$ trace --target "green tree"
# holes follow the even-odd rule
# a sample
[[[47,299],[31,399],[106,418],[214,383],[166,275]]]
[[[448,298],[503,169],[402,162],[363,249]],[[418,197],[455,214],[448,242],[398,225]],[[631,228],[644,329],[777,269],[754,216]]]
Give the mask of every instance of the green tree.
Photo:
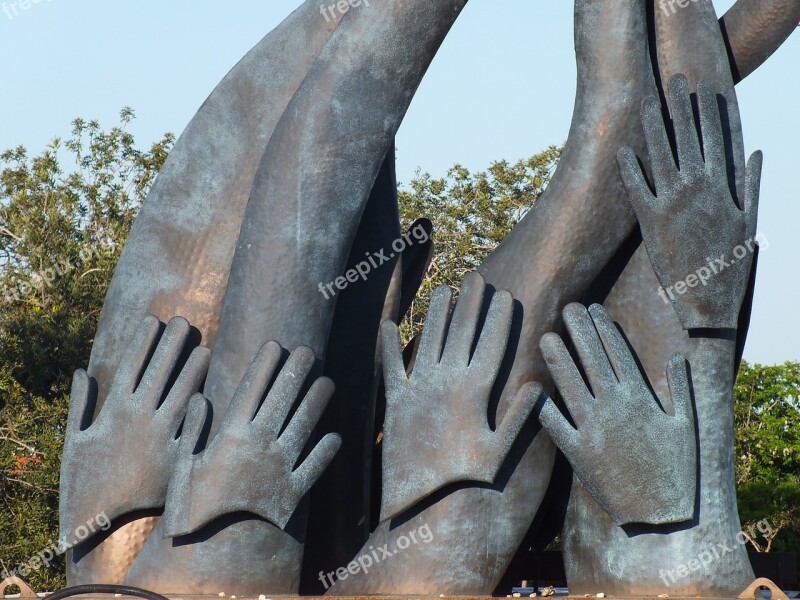
[[[753,548],[759,551],[782,550],[793,550],[800,555],[800,363],[790,362],[775,366],[751,365],[743,360],[734,390],[735,439],[735,460],[739,511],[745,530],[760,521],[770,524],[766,532],[758,530],[751,540]]]
[[[409,189],[401,188],[399,192],[400,214],[403,227],[407,228],[418,218],[427,217],[433,222],[434,257],[418,294],[401,329],[405,341],[409,340],[421,331],[430,296],[436,285],[445,284],[458,289],[464,276],[475,269],[525,215],[539,198],[548,184],[560,157],[563,147],[552,146],[526,159],[511,164],[506,161],[493,162],[486,171],[475,173],[458,164],[449,169],[444,178],[436,179],[427,173],[417,175],[409,184]]]
[[[54,546],[57,536],[59,468],[63,437],[62,428],[67,408],[65,401],[50,402],[41,397],[28,394],[16,381],[7,367],[0,369],[0,494],[0,572],[15,570],[38,553]],[[63,585],[64,557],[59,555],[48,569],[34,572],[18,571],[17,576],[29,579],[41,589],[53,589]]]
[[[87,364],[92,341],[108,284],[137,212],[175,139],[170,133],[146,150],[140,150],[126,127],[135,116],[128,108],[121,110],[120,125],[106,131],[95,121],[75,120],[68,140],[55,139],[41,154],[31,157],[23,146],[0,153],[0,413],[0,570],[13,570],[58,541],[58,475],[70,381],[74,370]],[[63,556],[44,567],[32,571],[26,577],[36,589],[56,589],[64,584]]]

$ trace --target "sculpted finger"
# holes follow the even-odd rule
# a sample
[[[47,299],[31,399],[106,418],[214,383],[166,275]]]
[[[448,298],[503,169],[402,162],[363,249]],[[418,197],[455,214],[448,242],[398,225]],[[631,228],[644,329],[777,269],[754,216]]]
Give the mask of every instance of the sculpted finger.
[[[309,347],[299,346],[291,354],[278,375],[257,415],[254,419],[254,424],[267,425],[268,435],[277,436],[285,423],[291,409],[297,400],[304,385],[315,363],[315,354]]]
[[[230,426],[248,423],[254,419],[268,386],[279,366],[283,352],[282,346],[274,341],[269,341],[263,345],[243,377],[223,419],[223,423]]]
[[[121,395],[128,396],[133,394],[140,376],[159,334],[161,324],[157,318],[151,315],[144,319],[136,331],[124,354],[117,371],[108,398],[113,398]]]
[[[453,313],[442,358],[442,361],[465,366],[469,363],[472,347],[477,327],[481,314],[486,286],[483,278],[476,272],[472,272],[465,277]]]
[[[395,391],[400,390],[407,381],[407,377],[404,364],[399,330],[396,324],[390,320],[386,320],[381,325],[381,352],[383,360],[383,366],[384,380],[387,392],[387,403],[391,403],[395,397]]]
[[[426,318],[416,359],[416,365],[423,366],[437,364],[440,360],[442,348],[446,335],[449,318],[449,312],[452,295],[452,291],[447,285],[440,285],[435,288],[430,301],[428,313]]]
[[[82,369],[78,369],[74,373],[71,390],[67,421],[67,431],[72,433],[82,431],[91,425],[94,407],[92,383],[86,371]]]
[[[155,410],[160,401],[182,353],[190,332],[189,322],[180,317],[175,317],[169,321],[143,376],[140,383],[137,387],[136,393],[147,406]]]
[[[298,491],[298,499],[304,495],[313,485],[327,468],[335,456],[341,446],[342,441],[341,436],[337,433],[330,433],[325,435],[305,460],[292,474],[292,478]]]
[[[654,180],[654,184],[657,196],[662,193],[665,187],[669,187],[677,174],[677,169],[664,122],[661,103],[655,96],[644,99],[642,106],[642,121],[648,149],[650,156]]]
[[[210,349],[203,347],[197,347],[192,352],[190,356],[163,404],[159,409],[159,412],[164,412],[178,425],[192,395],[201,390],[206,377],[210,361]]]
[[[679,167],[680,171],[685,173],[703,171],[704,164],[700,149],[700,143],[694,117],[688,81],[684,75],[676,74],[669,80],[669,95],[670,99],[669,106],[674,125]]]
[[[504,458],[515,441],[523,427],[530,417],[542,393],[542,386],[535,382],[529,382],[519,389],[513,401],[496,430],[497,442]]]
[[[763,152],[757,151],[751,155],[746,167],[745,186],[745,198],[744,211],[745,209],[748,225],[748,233],[751,237],[756,236],[760,196],[760,190],[763,162]]]
[[[725,177],[727,172],[727,157],[717,94],[712,82],[704,81],[698,85],[698,100],[703,144],[704,158],[707,172],[713,177]]]
[[[628,345],[608,313],[602,305],[594,304],[588,309],[603,344],[612,367],[620,381],[641,378],[641,374]]]
[[[626,190],[629,201],[639,221],[652,210],[655,199],[645,177],[635,152],[629,147],[621,147],[617,154],[617,160],[621,177]]]
[[[538,418],[541,424],[548,433],[554,442],[570,461],[573,459],[579,446],[579,433],[567,420],[561,413],[553,401],[549,398],[544,398],[538,413]]]
[[[333,395],[335,388],[333,381],[327,377],[320,377],[314,382],[284,431],[280,436],[279,441],[293,457],[295,461],[306,445],[312,433]]]
[[[563,310],[564,322],[580,359],[595,398],[609,393],[609,387],[614,385],[617,380],[594,323],[588,311],[583,305],[576,303],[571,303]]]
[[[675,418],[680,420],[693,419],[693,413],[690,389],[689,377],[685,359],[681,354],[675,354],[671,358],[668,364],[667,371],[667,377],[671,400],[673,405]]]
[[[200,450],[197,446],[208,418],[210,404],[206,398],[200,393],[196,393],[190,398],[179,440],[179,461],[188,461],[196,451]],[[179,482],[183,485],[187,482]]]
[[[486,375],[487,381],[494,381],[498,374],[506,352],[513,316],[513,296],[508,292],[502,289],[493,295],[474,354],[469,366],[470,370],[477,369]]]
[[[540,342],[540,346],[549,371],[573,419],[578,426],[586,423],[591,404],[594,400],[570,354],[560,336],[554,333],[548,333],[543,336]]]

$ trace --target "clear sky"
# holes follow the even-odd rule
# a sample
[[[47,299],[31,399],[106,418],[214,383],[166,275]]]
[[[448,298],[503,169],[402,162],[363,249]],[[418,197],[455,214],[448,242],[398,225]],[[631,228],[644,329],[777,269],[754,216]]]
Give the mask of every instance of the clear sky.
[[[300,4],[300,0],[112,0],[32,0],[14,15],[12,0],[0,0],[0,43],[5,77],[0,102],[0,149],[22,144],[37,153],[56,135],[68,135],[70,122],[74,117],[97,118],[106,126],[116,125],[120,107],[131,106],[138,115],[132,129],[141,144],[148,144],[169,130],[179,135],[210,91],[243,54]],[[522,158],[566,139],[571,118],[575,87],[575,67],[572,40],[572,3],[568,0],[471,0],[437,56],[413,103],[398,136],[398,174],[401,182],[410,180],[417,168],[440,176],[456,161],[472,169],[484,169],[492,160]],[[798,31],[770,61],[738,87],[748,153],[760,148],[766,153],[759,228],[771,245],[761,256],[755,307],[745,357],[753,362],[772,363],[800,359],[800,313],[795,306],[800,295],[797,260],[800,255],[800,121],[798,117],[800,38]],[[716,0],[720,15],[733,0]]]

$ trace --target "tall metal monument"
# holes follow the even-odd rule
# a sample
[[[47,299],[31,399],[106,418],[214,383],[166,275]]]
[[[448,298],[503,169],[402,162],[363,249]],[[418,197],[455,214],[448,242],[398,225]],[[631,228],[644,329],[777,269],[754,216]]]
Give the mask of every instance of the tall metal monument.
[[[251,50],[217,86],[178,140],[139,214],[108,291],[88,368],[75,374],[61,478],[60,528],[65,535],[103,511],[113,525],[69,551],[69,583],[124,583],[170,594],[491,595],[522,545],[541,544],[560,532],[571,594],[736,597],[754,578],[742,545],[695,570],[682,567],[716,543],[732,542],[740,530],[733,475],[733,384],[747,330],[758,255],[757,220],[762,159],[760,152],[746,160],[735,85],[759,67],[800,23],[798,0],[741,0],[720,20],[711,0],[574,0],[578,83],[573,122],[559,166],[545,194],[482,265],[462,282],[457,303],[446,286],[435,290],[422,336],[404,349],[397,331],[434,252],[435,215],[424,215],[406,232],[399,227],[393,141],[417,87],[467,0],[346,0],[329,6],[308,0]]]

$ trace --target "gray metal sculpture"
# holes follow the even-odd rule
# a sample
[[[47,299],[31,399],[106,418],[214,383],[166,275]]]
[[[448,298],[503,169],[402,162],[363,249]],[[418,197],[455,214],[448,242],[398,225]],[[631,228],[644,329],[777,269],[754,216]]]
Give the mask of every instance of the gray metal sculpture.
[[[705,328],[736,328],[747,287],[757,239],[757,217],[762,158],[761,153],[753,154],[746,168],[743,205],[731,198],[725,142],[716,91],[711,83],[701,82],[697,89],[702,145],[699,140],[687,80],[680,74],[670,80],[670,105],[676,139],[679,169],[676,165],[662,116],[660,100],[648,98],[643,105],[643,123],[653,168],[655,193],[652,192],[633,150],[626,147],[619,152],[620,170],[641,229],[643,239],[656,274],[662,285],[659,295],[669,298],[684,329]]]
[[[63,458],[60,497],[60,527],[63,532],[73,532],[102,513],[109,519],[116,519],[131,512],[164,507],[167,487],[178,453],[178,437],[189,397],[200,388],[206,376],[210,352],[204,347],[195,348],[182,370],[178,368],[178,362],[189,337],[189,324],[180,317],[173,318],[161,335],[161,325],[156,317],[148,317],[141,323],[121,361],[103,407],[96,418],[92,418],[97,392],[85,371],[79,370],[74,374]],[[179,370],[179,375],[165,395],[171,380]]]
[[[94,343],[88,373],[98,383],[98,411],[103,405],[121,357],[140,320],[150,313],[165,322],[177,314],[186,318],[208,347],[213,346],[221,307],[242,218],[258,165],[278,121],[338,23],[319,19],[317,2],[308,0],[260,42],[222,80],[180,136],[138,215],[109,288]],[[70,552],[67,567],[69,581],[92,582],[122,582],[158,519],[140,516],[129,523],[115,522],[108,538]]]
[[[577,427],[573,427],[561,414],[552,400],[546,399],[538,418],[554,441],[567,457],[582,485],[617,525],[644,523],[658,525],[688,521],[694,517],[697,468],[694,418],[689,379],[684,358],[678,354],[670,360],[667,371],[674,414],[669,416],[657,403],[624,339],[602,307],[594,304],[588,310],[577,303],[564,308],[564,321],[589,382],[590,390],[560,337],[554,334],[543,336],[541,344],[545,361]]]
[[[730,595],[754,579],[744,547],[737,543],[714,561],[714,569],[675,575],[685,556],[699,556],[710,543],[732,543],[740,529],[735,497],[733,465],[733,399],[735,331],[737,312],[747,288],[754,247],[746,251],[747,240],[754,241],[761,165],[760,154],[755,154],[748,167],[743,196],[732,196],[717,98],[709,84],[700,84],[699,102],[702,146],[697,132],[687,82],[681,75],[670,80],[670,104],[680,169],[676,167],[664,122],[650,99],[645,101],[642,112],[654,174],[655,198],[627,149],[620,153],[621,171],[639,215],[643,238],[663,286],[676,286],[679,279],[687,281],[685,291],[670,296],[671,307],[686,329],[701,327],[693,336],[687,357],[692,366],[692,378],[698,426],[699,469],[696,517],[672,530],[653,530],[639,525],[626,529],[613,525],[579,484],[573,486],[564,532],[564,547],[569,572],[578,592],[598,587],[618,595],[634,586],[647,595],[667,587],[675,594],[690,594],[701,588],[706,595]],[[741,256],[738,247],[746,250],[739,263],[722,267],[708,282],[710,296],[688,292],[700,284],[698,270],[710,261]],[[615,550],[615,570],[598,571],[594,566],[599,557],[598,541]],[[652,214],[673,208],[671,220]],[[665,580],[652,577],[658,572],[671,574]],[[691,287],[689,277],[697,279]]]
[[[578,96],[569,139],[551,186],[523,220],[465,283],[449,324],[449,291],[438,290],[412,364],[402,359],[396,331],[430,257],[430,226],[416,243],[386,254],[370,276],[330,299],[317,290],[400,238],[392,140],[425,70],[467,0],[375,0],[326,20],[309,0],[253,49],[223,80],[181,136],[137,219],[109,290],[87,373],[76,375],[62,473],[62,528],[66,534],[94,509],[116,517],[110,531],[73,548],[67,565],[70,583],[126,582],[168,593],[315,594],[491,594],[521,545],[546,542],[552,530],[540,525],[560,519],[545,500],[569,485],[569,472],[553,471],[558,442],[575,471],[562,533],[571,592],[628,595],[732,595],[753,579],[746,557],[740,548],[704,572],[665,581],[658,569],[738,532],[731,467],[732,429],[731,385],[747,326],[753,281],[760,156],[751,161],[745,181],[744,148],[733,85],[754,71],[786,39],[800,19],[796,0],[741,0],[718,22],[710,0],[696,0],[672,14],[652,0],[575,0]],[[551,435],[527,417],[542,387],[558,401],[550,371],[578,429],[543,395],[540,416]],[[699,268],[742,245],[749,251],[700,285]],[[385,375],[387,402],[379,466],[370,464],[382,414],[380,384]],[[559,338],[564,320],[589,381],[584,381]],[[703,138],[699,138],[688,94],[697,88]],[[159,326],[148,314],[170,324],[145,370]],[[637,437],[620,440],[622,421],[640,423]],[[429,532],[423,543],[404,547],[409,531]],[[274,383],[281,347],[294,351]],[[377,563],[352,577],[356,557]],[[380,563],[375,549],[404,549]],[[660,96],[668,97],[671,121],[663,122]],[[586,311],[570,303],[603,303]],[[678,167],[669,140],[674,126]]]
[[[380,517],[383,522],[397,517],[445,486],[460,482],[480,482],[492,484],[540,395],[541,385],[532,383],[522,386],[508,412],[493,432],[486,418],[490,395],[502,363],[510,332],[513,307],[511,294],[503,291],[487,294],[492,299],[479,333],[478,326],[484,307],[485,283],[480,275],[473,273],[464,278],[458,301],[450,319],[451,290],[446,286],[439,286],[434,290],[411,374],[407,376],[402,357],[399,331],[392,321],[384,321],[381,331],[387,406],[383,432],[385,440],[382,453],[383,485]]]
[[[282,358],[282,348],[275,342],[268,342],[262,348],[244,377],[222,421],[220,430],[209,445],[197,454],[193,453],[202,435],[208,415],[207,400],[200,394],[194,396],[185,422],[180,450],[169,484],[163,521],[166,536],[173,537],[191,534],[220,516],[246,510],[266,519],[283,529],[307,492],[331,461],[342,441],[336,433],[327,434],[300,465],[295,466],[333,392],[331,379],[319,378],[313,383],[295,412],[291,413],[314,363],[314,354],[309,348],[301,347],[294,350],[272,385]]]

